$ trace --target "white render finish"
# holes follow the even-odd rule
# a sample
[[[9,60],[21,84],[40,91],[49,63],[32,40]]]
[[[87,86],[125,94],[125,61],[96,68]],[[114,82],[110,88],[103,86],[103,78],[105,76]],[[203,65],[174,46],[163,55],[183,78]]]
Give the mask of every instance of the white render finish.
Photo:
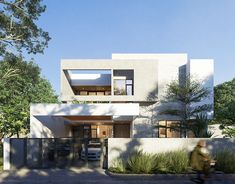
[[[187,75],[201,81],[202,86],[208,88],[211,92],[210,97],[204,100],[201,104],[213,104],[213,75],[214,71],[212,59],[188,59],[187,54],[112,54],[112,59],[61,59],[61,93],[60,98],[63,104],[31,104],[30,111],[30,131],[29,138],[49,138],[72,137],[72,131],[71,127],[83,122],[83,120],[73,122],[68,120],[65,116],[111,116],[113,120],[106,120],[115,123],[123,121],[133,122],[130,125],[131,139],[123,138],[108,139],[109,164],[118,156],[129,152],[133,148],[139,148],[149,152],[157,152],[161,150],[167,151],[182,148],[189,144],[194,146],[197,140],[196,139],[191,143],[191,139],[150,139],[158,136],[156,126],[160,120],[179,120],[175,116],[159,115],[159,111],[165,107],[160,102],[163,98],[166,92],[167,86],[174,80],[180,80]],[[69,82],[69,70],[109,70],[111,71],[111,95],[103,96],[85,96],[75,95],[71,87],[71,83],[75,86],[81,82],[82,78],[76,80],[77,75],[75,73],[75,80]],[[114,95],[113,82],[113,70],[133,70],[133,84],[134,94],[130,96],[124,95]],[[4,170],[10,169],[10,139],[4,139]],[[101,86],[110,82],[101,76],[100,80],[94,81]],[[85,104],[72,104],[74,100],[84,103]],[[96,123],[99,121],[93,120],[87,120]],[[211,118],[213,117],[213,112],[210,112]]]
[[[213,60],[209,59],[188,59],[188,54],[112,54],[112,59],[61,59],[61,100],[68,104],[33,104],[31,107],[31,136],[38,137],[42,137],[44,132],[48,132],[48,136],[68,136],[72,134],[64,123],[58,119],[58,127],[64,128],[64,131],[58,131],[51,126],[53,121],[60,116],[112,116],[113,118],[124,119],[128,117],[133,120],[131,126],[132,137],[136,138],[147,137],[158,137],[156,126],[160,120],[179,120],[178,117],[163,115],[159,115],[159,111],[167,106],[160,103],[166,93],[167,87],[173,80],[181,80],[188,75],[194,77],[201,82],[203,86],[211,90],[212,92],[209,98],[201,103],[206,103],[213,104]],[[111,95],[103,96],[85,96],[75,95],[71,87],[67,71],[71,70],[111,70],[111,82],[112,88]],[[134,70],[133,82],[134,94],[131,96],[122,95],[116,97],[113,93],[113,70]],[[42,122],[39,118],[43,116],[47,116],[49,120]],[[71,104],[75,100],[86,103],[84,104]],[[43,129],[45,122],[49,122],[46,128]],[[107,103],[92,103],[97,102],[109,102]],[[174,104],[168,104],[169,107]],[[209,115],[213,116],[213,112]],[[38,128],[40,130],[37,134]]]
[[[72,133],[71,132],[71,128],[67,122],[63,118],[63,116],[111,116],[115,119],[119,119],[126,117],[126,119],[132,118],[139,115],[139,103],[131,103],[129,104],[123,103],[121,104],[32,104],[30,108],[30,115],[31,113],[30,122],[30,131],[29,138],[52,138],[67,137],[71,137]]]
[[[10,170],[10,138],[3,138],[3,164],[4,162],[3,166],[3,170]]]
[[[191,106],[195,105],[212,104],[213,106],[214,98],[214,78],[213,80],[214,72],[214,63],[212,59],[191,59],[189,63],[188,61],[188,70],[187,72],[190,76],[190,78],[198,80],[204,88],[206,88],[210,91],[210,95],[200,103],[194,104]],[[213,118],[213,110],[208,114],[209,118]]]
[[[31,114],[30,121],[30,129],[29,138],[52,138],[67,137],[71,137],[72,135],[71,129],[65,122],[64,124],[64,119],[60,117],[53,116],[47,115],[49,116],[44,115],[36,116],[32,116]]]
[[[148,101],[149,92],[150,93],[154,91],[157,95],[158,78],[157,80],[158,63],[156,60],[148,61],[147,66],[145,60],[86,60],[67,60],[63,59],[61,62],[61,95],[60,97],[62,101],[71,101],[75,100],[84,101],[117,101],[121,102],[140,101]],[[86,96],[74,95],[74,94],[66,77],[65,71],[72,69],[90,69],[88,70],[96,69],[94,70],[101,69],[122,70],[134,70],[134,95],[130,96],[122,95],[124,96],[117,96],[113,95],[109,96]],[[156,98],[151,101],[156,101]]]
[[[81,116],[138,116],[139,114],[139,104],[137,103],[118,103],[114,104],[108,103],[106,104],[32,104],[30,110],[30,114],[34,116],[41,116],[45,115],[56,116],[76,116],[74,115]]]

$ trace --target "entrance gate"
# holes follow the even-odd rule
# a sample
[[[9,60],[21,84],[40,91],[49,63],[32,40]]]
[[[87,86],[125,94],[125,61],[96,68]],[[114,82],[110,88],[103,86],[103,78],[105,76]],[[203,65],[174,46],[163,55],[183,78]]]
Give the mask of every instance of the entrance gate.
[[[81,167],[87,166],[92,167],[98,167],[107,168],[107,139],[98,139],[82,138],[84,139],[76,138],[24,138],[20,139],[12,138],[10,140],[10,159],[11,169],[17,169],[22,167],[35,168],[64,168],[72,166]]]

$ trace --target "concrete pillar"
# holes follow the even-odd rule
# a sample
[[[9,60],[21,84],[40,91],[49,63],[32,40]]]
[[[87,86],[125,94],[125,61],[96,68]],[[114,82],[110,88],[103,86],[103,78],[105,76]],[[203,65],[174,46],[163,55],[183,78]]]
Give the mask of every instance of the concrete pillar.
[[[3,170],[10,170],[10,138],[3,138]]]

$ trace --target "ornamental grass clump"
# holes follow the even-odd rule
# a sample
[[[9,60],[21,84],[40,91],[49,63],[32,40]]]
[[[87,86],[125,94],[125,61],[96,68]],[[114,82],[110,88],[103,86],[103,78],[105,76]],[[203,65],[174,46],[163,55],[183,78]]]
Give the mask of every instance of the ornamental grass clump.
[[[154,162],[155,160],[154,169],[154,173],[167,173],[168,171],[168,158],[166,157],[166,153],[159,153],[154,155],[155,159]]]
[[[187,172],[188,166],[188,155],[187,151],[183,150],[177,150],[179,151],[175,151],[162,153],[155,154],[155,165],[154,172],[157,173],[183,173]]]
[[[177,150],[179,151],[170,152],[166,153],[165,156],[167,159],[167,163],[166,165],[168,172],[173,173],[183,173],[187,172],[189,159],[188,158],[188,152],[184,150]]]
[[[126,166],[128,171],[130,171],[130,173],[134,173],[138,174],[142,173],[145,174],[149,174],[153,173],[155,165],[155,158],[153,154],[143,153],[143,151],[135,151],[128,157],[127,162],[127,166]]]
[[[187,172],[188,166],[188,155],[187,151],[183,150],[179,150],[177,151],[168,152],[164,153],[152,154],[146,153],[142,151],[135,151],[128,157],[126,162],[123,161],[123,159],[117,159],[109,169],[111,172],[124,173],[146,174],[159,173],[183,173]]]
[[[126,173],[126,165],[123,159],[121,158],[117,158],[112,164],[112,166],[108,169],[112,172],[117,173]]]
[[[233,151],[229,150],[222,150],[224,151],[217,152],[216,155],[216,162],[215,169],[221,171],[225,173],[235,173],[235,153]]]

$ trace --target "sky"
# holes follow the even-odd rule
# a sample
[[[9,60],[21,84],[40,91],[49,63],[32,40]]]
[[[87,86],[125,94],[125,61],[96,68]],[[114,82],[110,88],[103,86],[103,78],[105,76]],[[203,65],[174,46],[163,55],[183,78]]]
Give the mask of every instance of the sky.
[[[214,81],[215,85],[235,78],[235,0],[68,0],[44,0],[43,3],[48,7],[36,23],[50,34],[51,40],[48,48],[46,48],[44,54],[40,54],[33,56],[36,62],[42,68],[42,75],[50,81],[58,95],[60,92],[60,59],[110,59],[112,53],[187,53],[190,59],[214,59],[215,72],[214,75]]]

